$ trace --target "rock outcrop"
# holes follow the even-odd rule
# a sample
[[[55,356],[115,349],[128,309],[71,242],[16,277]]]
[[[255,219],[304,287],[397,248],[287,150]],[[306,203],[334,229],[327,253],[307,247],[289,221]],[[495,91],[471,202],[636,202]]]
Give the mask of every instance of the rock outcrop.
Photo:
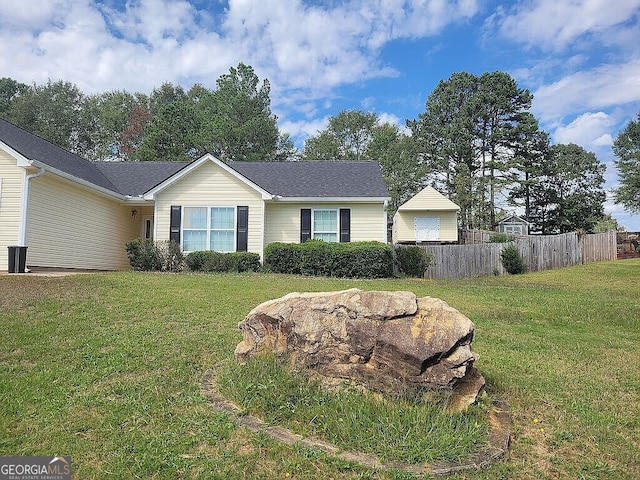
[[[371,389],[394,394],[399,388],[430,389],[453,389],[469,371],[477,357],[471,348],[475,325],[465,316],[439,299],[430,297],[418,298],[411,292],[381,292],[352,289],[347,291],[320,293],[292,293],[281,298],[265,302],[253,309],[239,325],[244,337],[235,350],[236,359],[241,362],[257,353],[269,351],[289,359],[294,369],[310,369],[317,374],[330,379],[348,379]]]

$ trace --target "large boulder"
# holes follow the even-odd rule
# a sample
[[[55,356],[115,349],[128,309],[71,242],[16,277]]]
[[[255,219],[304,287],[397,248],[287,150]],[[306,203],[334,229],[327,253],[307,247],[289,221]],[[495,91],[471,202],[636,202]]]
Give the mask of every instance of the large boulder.
[[[253,309],[239,325],[244,338],[235,349],[236,360],[240,362],[260,352],[271,352],[289,359],[295,369],[310,369],[321,376],[333,379],[347,379],[384,393],[396,393],[399,386],[427,389],[436,388],[453,389],[468,372],[478,356],[470,349],[475,327],[468,318],[439,299],[430,297],[418,298],[411,292],[387,292],[352,290],[322,293],[291,293],[281,298],[265,302]]]

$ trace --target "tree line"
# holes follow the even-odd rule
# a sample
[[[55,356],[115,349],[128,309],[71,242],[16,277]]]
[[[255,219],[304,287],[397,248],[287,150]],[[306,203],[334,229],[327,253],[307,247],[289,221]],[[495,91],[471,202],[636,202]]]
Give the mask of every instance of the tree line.
[[[287,133],[278,130],[277,119],[270,109],[270,85],[267,79],[259,80],[251,66],[241,63],[218,78],[214,90],[196,84],[188,90],[168,82],[148,94],[117,91],[86,95],[73,83],[61,81],[38,85],[25,85],[9,78],[0,78],[0,116],[60,146],[91,160],[146,161],[150,160],[189,161],[207,152],[224,161],[330,161],[377,160],[391,195],[390,213],[425,186],[432,185],[460,206],[460,228],[491,229],[511,211],[523,212],[520,216],[530,222],[532,232],[548,234],[579,230],[592,231],[608,217],[604,214],[604,166],[593,154],[574,144],[552,144],[530,109],[533,96],[528,90],[519,88],[515,80],[504,72],[486,73],[478,76],[463,72],[441,81],[427,99],[424,112],[413,120],[407,120],[405,130],[392,123],[383,122],[377,114],[358,110],[345,110],[329,118],[327,127],[305,141],[303,148],[298,151]],[[616,153],[622,155],[630,148],[621,144]],[[620,188],[620,201],[625,190]]]
[[[222,160],[267,161],[285,160],[294,150],[293,142],[277,129],[277,118],[270,110],[270,85],[268,80],[260,81],[251,67],[241,63],[218,78],[215,89],[208,89],[198,83],[186,91],[181,86],[166,82],[149,94],[113,91],[86,96],[76,85],[66,81],[49,82],[44,85],[26,85],[9,78],[0,78],[0,116],[72,152],[91,160],[136,161],[164,160],[169,161],[189,161],[209,152]]]

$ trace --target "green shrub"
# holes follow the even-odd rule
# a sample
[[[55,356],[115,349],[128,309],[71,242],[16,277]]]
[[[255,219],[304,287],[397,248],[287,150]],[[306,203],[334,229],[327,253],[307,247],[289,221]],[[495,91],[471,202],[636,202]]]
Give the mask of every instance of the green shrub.
[[[397,245],[394,250],[395,256],[395,263],[396,267],[401,274],[412,277],[422,278],[424,275],[427,269],[432,263],[434,259],[434,255],[428,252],[422,247],[412,245],[410,246],[403,246]]]
[[[500,232],[496,232],[491,234],[488,241],[490,243],[507,243],[512,242],[516,239],[515,235]]]
[[[145,271],[167,271],[174,272],[181,271],[184,265],[184,256],[179,246],[176,242],[170,241],[155,242],[151,239],[143,239],[137,238],[126,244],[127,255],[130,263],[134,270]]]
[[[393,252],[390,246],[380,242],[371,241],[369,242],[355,242],[335,244],[332,262],[332,276],[352,278],[356,277],[367,278],[388,278],[393,276]]]
[[[227,254],[219,252],[213,251],[208,251],[207,254],[205,266],[205,272],[228,272],[233,270],[233,263],[231,258]]]
[[[156,242],[156,248],[157,248],[161,259],[162,265],[161,269],[164,271],[173,272],[179,272],[183,270],[185,265],[185,257],[179,244],[174,241],[165,241],[163,242]]]
[[[380,242],[352,242],[342,243],[324,242],[320,240],[310,240],[302,244],[289,244],[277,242],[266,246],[264,259],[265,269],[275,273],[299,274],[315,276],[327,276],[357,278],[384,278],[391,277],[393,273],[393,252],[390,246]]]
[[[340,245],[317,240],[309,240],[301,244],[298,244],[296,248],[300,250],[301,254],[300,261],[300,274],[310,276],[332,276],[333,268],[333,260],[335,249],[335,245]]]
[[[185,260],[185,264],[190,271],[197,272],[201,272],[205,271],[206,261],[208,252],[204,251],[196,251],[188,254]]]
[[[261,269],[259,254],[250,252],[236,252],[224,253],[212,251],[197,251],[191,253],[187,256],[186,263],[189,270],[196,272],[233,272],[260,271]]]
[[[501,257],[502,263],[506,271],[510,274],[520,274],[525,272],[526,270],[523,259],[519,252],[517,248],[514,244],[509,244],[511,245],[506,246],[501,253]]]
[[[301,250],[297,248],[297,244],[290,244],[279,242],[275,242],[267,245],[264,250],[264,265],[266,270],[275,273],[300,274],[301,256]]]
[[[144,271],[159,271],[162,267],[162,262],[160,254],[153,240],[149,239],[143,239],[137,238],[127,243],[126,246],[127,256],[131,265],[135,270]]]
[[[238,272],[259,272],[262,268],[260,261],[260,255],[252,252],[234,252],[225,254],[231,259],[232,270]]]

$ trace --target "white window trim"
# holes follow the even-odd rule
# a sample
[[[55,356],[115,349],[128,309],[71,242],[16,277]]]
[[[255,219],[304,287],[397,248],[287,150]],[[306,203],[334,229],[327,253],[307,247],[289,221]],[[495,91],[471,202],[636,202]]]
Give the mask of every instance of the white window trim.
[[[228,251],[220,252],[221,253],[228,253],[236,251],[235,247],[237,243],[237,207],[234,205],[188,205],[182,206],[181,219],[181,228],[180,232],[181,238],[181,244],[184,245],[184,234],[185,230],[202,230],[204,229],[184,228],[185,213],[185,209],[192,208],[207,208],[207,213],[206,220],[207,218],[205,251],[211,251],[211,232],[215,230],[211,229],[211,209],[225,209],[223,208],[233,209],[234,216],[233,227],[233,241],[232,243],[233,249]],[[215,231],[229,231],[231,229],[216,229]],[[190,253],[192,250],[184,250],[185,253]]]
[[[335,243],[340,242],[340,212],[338,208],[317,208],[315,209],[311,209],[312,214],[311,219],[311,238],[314,239],[316,234],[335,234],[336,238]],[[314,227],[315,227],[315,214],[318,210],[323,212],[328,211],[336,212],[336,221],[335,230],[331,231],[316,231]]]
[[[155,232],[154,217],[153,215],[143,215],[142,217],[141,238],[145,239],[148,238],[152,240],[155,238],[154,235]],[[146,228],[147,222],[150,222],[150,227],[149,236],[147,236],[147,232]]]
[[[519,223],[515,224],[516,223],[511,224],[507,223],[509,224],[503,224],[503,229],[504,233],[508,233],[515,234],[524,235],[524,225]]]

